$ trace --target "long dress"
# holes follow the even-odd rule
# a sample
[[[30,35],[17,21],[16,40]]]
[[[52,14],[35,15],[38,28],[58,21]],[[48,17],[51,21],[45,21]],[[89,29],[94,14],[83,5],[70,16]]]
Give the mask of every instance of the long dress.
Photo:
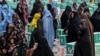
[[[43,19],[42,17],[43,23],[44,36],[47,40],[50,48],[52,49],[53,48],[54,36],[55,36],[54,33],[53,21],[52,16],[50,13],[50,10],[49,12],[46,8],[43,13]]]
[[[70,12],[72,11],[70,6],[66,6],[66,8],[62,15],[61,16],[61,20],[60,18],[61,22],[61,28],[64,29],[66,28],[67,20],[68,22]]]
[[[52,50],[51,50],[45,37],[44,38],[43,29],[43,24],[42,19],[39,19],[37,23],[37,25],[38,27],[32,32],[31,39],[30,43],[29,48],[32,48],[35,42],[39,44],[38,45],[37,49],[33,52],[32,56],[54,56]]]
[[[100,9],[98,8],[93,14],[90,20],[91,20],[92,23],[94,27],[94,32],[100,32],[100,25],[99,27],[100,23]]]
[[[75,47],[74,56],[93,56],[94,55],[93,52],[93,45],[92,45],[90,37],[91,37],[90,32],[89,34],[88,26],[85,20],[82,20],[80,24],[82,24],[82,28],[80,28],[80,34],[79,35],[80,37],[77,42]]]

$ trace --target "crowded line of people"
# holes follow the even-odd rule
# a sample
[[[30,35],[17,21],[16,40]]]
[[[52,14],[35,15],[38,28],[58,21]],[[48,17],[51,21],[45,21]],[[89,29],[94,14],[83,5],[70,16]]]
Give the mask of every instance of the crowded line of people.
[[[53,18],[54,18],[51,13],[54,11],[52,11],[50,12],[47,8],[46,10],[40,0],[36,0],[34,4],[33,3],[33,8],[31,14],[30,13],[31,18],[27,18],[27,10],[26,6],[23,8],[22,3],[18,3],[17,8],[14,10],[13,10],[10,8],[9,7],[6,2],[7,1],[3,0],[3,2],[1,2],[1,9],[0,7],[1,11],[0,9],[1,13],[1,17],[3,18],[0,19],[3,19],[0,24],[0,30],[1,30],[0,32],[3,32],[1,36],[0,37],[0,55],[3,56],[30,56],[28,55],[37,56],[54,56],[53,51],[52,53],[54,38],[55,36],[54,31]],[[31,38],[29,46],[28,46],[26,37],[25,33],[26,29],[25,31],[26,21],[26,17],[29,22],[30,26],[31,29],[35,28],[34,29],[32,32]],[[6,13],[4,14],[3,15],[2,17],[2,13],[2,12]],[[23,10],[25,9],[26,9],[26,10]],[[2,30],[3,29],[5,30]]]
[[[0,2],[0,33],[2,33],[2,35],[0,35],[0,55],[3,56],[37,56],[54,56],[53,51],[53,43],[55,38],[56,38],[57,20],[56,18],[57,14],[57,10],[56,6],[52,3],[53,4],[47,4],[47,8],[46,9],[40,0],[35,0],[35,4],[34,2],[32,10],[30,14],[31,15],[29,15],[28,10],[28,5],[27,7],[26,3],[18,3],[18,4],[15,10],[11,9],[7,4],[5,0],[1,1],[3,2]],[[68,6],[66,6],[65,10],[61,16],[60,20],[61,22],[61,28],[64,29],[65,34],[69,34],[68,35],[66,38],[67,43],[76,41],[75,49],[74,52],[74,56],[95,56],[94,38],[93,35],[94,31],[97,32],[99,32],[99,21],[100,16],[99,18],[100,3],[98,3],[98,7],[97,9],[92,16],[91,16],[88,8],[86,2],[82,2],[78,8],[76,3],[73,3],[72,7]],[[29,26],[32,31],[31,34],[29,46],[28,47],[27,40],[25,32],[26,32],[25,26],[27,26],[27,21],[29,22]],[[31,16],[29,17],[27,16]]]
[[[90,14],[89,9],[86,3],[87,2],[82,2],[78,8],[76,4],[77,3],[73,3],[72,9],[70,6],[66,6],[66,8],[61,17],[61,28],[64,29],[65,34],[68,34],[67,38],[66,36],[67,40],[67,44],[68,43],[76,41],[75,49],[74,52],[73,56],[95,56],[95,52],[94,37],[93,36],[94,32],[99,32],[99,24],[100,20],[98,19],[100,19],[99,12],[100,3],[98,3],[98,7],[92,16]]]

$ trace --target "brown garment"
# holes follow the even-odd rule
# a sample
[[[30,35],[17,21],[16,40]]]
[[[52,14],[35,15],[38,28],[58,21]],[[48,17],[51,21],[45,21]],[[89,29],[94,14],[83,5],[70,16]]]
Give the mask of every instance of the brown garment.
[[[17,15],[18,14],[14,14],[13,17],[13,26],[9,26],[8,24],[5,34],[4,32],[3,34],[0,38],[0,49],[1,51],[2,53],[1,56],[24,56],[19,54],[22,52],[18,53],[20,52],[16,50],[19,50],[19,46],[19,45],[23,45],[21,47],[23,48],[20,48],[20,49],[27,48],[27,42],[26,44],[27,41],[26,40],[24,27],[21,21]],[[4,49],[8,51],[5,53],[2,52],[2,50],[4,50]],[[21,51],[22,50],[20,50],[20,51]]]
[[[85,15],[84,13],[82,21],[84,21],[86,23],[86,27],[88,27],[89,34],[90,36],[90,40],[92,45],[93,51],[93,56],[95,56],[95,49],[94,40],[94,36],[93,38],[94,33],[93,26],[88,17],[86,13]]]

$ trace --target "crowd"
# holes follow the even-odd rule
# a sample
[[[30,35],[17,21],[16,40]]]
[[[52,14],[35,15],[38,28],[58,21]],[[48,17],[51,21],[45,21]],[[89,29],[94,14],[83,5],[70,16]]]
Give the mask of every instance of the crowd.
[[[51,4],[47,4],[47,8],[46,9],[40,0],[35,0],[35,4],[34,2],[31,13],[29,15],[28,8],[28,7],[26,3],[18,3],[16,9],[10,9],[5,0],[1,1],[3,2],[0,2],[0,34],[1,32],[0,39],[0,55],[3,56],[37,56],[54,56],[53,51],[53,44],[54,40],[56,37],[57,21],[56,17],[58,12],[56,7],[53,3]],[[65,10],[62,14],[60,19],[61,23],[61,28],[64,29],[65,34],[68,34],[67,39],[66,38],[67,43],[76,41],[75,49],[74,52],[74,56],[95,56],[95,51],[93,35],[94,32],[99,32],[100,30],[99,22],[100,20],[100,3],[98,3],[98,7],[95,12],[94,12],[92,16],[90,14],[89,9],[86,3],[87,2],[82,2],[78,8],[76,3],[73,3],[72,7],[68,6],[66,6]],[[31,33],[30,42],[29,47],[27,43],[26,33],[25,35],[26,30],[25,26],[27,25],[27,21],[29,22],[29,26],[32,31]]]

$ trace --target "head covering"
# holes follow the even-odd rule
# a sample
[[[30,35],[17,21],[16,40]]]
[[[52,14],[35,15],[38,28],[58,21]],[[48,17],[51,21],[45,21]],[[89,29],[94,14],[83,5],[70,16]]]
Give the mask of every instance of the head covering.
[[[49,10],[48,9],[44,9],[43,14],[44,17],[48,17],[48,16],[52,17],[52,16]]]
[[[60,21],[61,19],[61,27],[63,30],[66,26],[66,24],[69,18],[69,15],[71,12],[72,11],[70,6],[66,6],[66,8],[62,15]]]
[[[58,15],[57,3],[56,1],[53,1],[51,5],[53,6],[51,7],[55,9],[56,16],[57,15]]]

